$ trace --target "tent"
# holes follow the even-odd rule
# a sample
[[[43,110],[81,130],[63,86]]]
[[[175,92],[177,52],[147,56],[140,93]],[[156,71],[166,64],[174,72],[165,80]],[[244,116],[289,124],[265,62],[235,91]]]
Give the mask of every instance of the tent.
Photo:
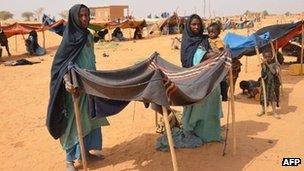
[[[275,50],[277,50],[281,48],[286,45],[295,36],[301,33],[302,32],[302,28],[304,23],[301,20],[300,22],[287,24],[281,24],[268,26],[260,29],[251,35],[249,36],[243,36],[232,33],[228,33],[224,38],[224,43],[231,49],[233,58],[239,58],[243,56],[244,55],[249,56],[256,55],[256,52],[255,47],[258,47],[259,51],[262,51],[264,48],[272,46],[270,45],[271,41],[275,46]]]
[[[174,149],[172,143],[172,138],[168,120],[167,109],[171,106],[181,106],[193,104],[207,97],[212,91],[226,76],[231,67],[230,51],[225,51],[217,57],[212,59],[209,59],[191,68],[182,68],[174,65],[161,58],[158,53],[154,53],[147,59],[133,66],[123,69],[108,71],[90,71],[81,69],[74,65],[69,67],[69,71],[72,78],[73,85],[76,87],[80,87],[95,100],[104,101],[108,101],[108,100],[120,102],[121,101],[140,101],[146,103],[151,103],[160,107],[161,111],[164,115],[166,125],[166,129],[171,152],[174,170],[177,170],[177,166]],[[77,98],[74,96],[74,106],[77,110]],[[100,111],[99,117],[107,116],[107,114]],[[102,105],[99,109],[95,105],[94,110],[103,109]],[[76,120],[79,113],[76,112]],[[78,137],[82,137],[81,131]],[[82,130],[80,126],[78,130]]]
[[[58,21],[53,23],[53,24],[45,26],[40,23],[24,23],[16,22],[10,25],[4,26],[0,26],[1,30],[2,28],[7,38],[9,38],[13,36],[22,35],[25,40],[24,35],[24,34],[28,34],[33,30],[35,30],[37,32],[42,32],[43,36],[43,48],[45,48],[45,36],[44,31],[46,30],[50,30],[58,27],[66,23],[64,20],[60,20]],[[17,52],[17,39],[15,36],[15,46]]]
[[[56,22],[54,19],[52,19],[46,15],[44,14],[42,18],[42,22],[44,26],[48,26],[50,27],[50,31],[54,32],[59,35],[62,36],[63,36],[64,28],[65,30],[66,21],[64,20],[63,19]]]
[[[20,23],[16,22],[10,25],[5,26],[1,26],[0,28],[2,28],[7,38],[11,37],[15,35],[20,35],[28,34],[33,30],[34,30],[38,32],[43,32],[43,31],[52,29],[66,22],[63,20],[58,20],[58,21],[53,23],[53,24],[45,26],[43,24],[39,23]]]
[[[116,27],[120,27],[122,29],[133,28],[133,29],[137,27],[146,27],[146,23],[145,20],[138,20],[132,19],[128,19],[122,22],[117,22],[113,21],[105,22],[92,21],[89,26],[90,29],[97,31],[107,28],[110,29],[115,29]]]

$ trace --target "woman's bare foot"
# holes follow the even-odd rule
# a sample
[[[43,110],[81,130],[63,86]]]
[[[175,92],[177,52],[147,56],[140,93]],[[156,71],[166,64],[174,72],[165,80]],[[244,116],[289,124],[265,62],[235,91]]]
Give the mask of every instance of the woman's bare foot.
[[[274,112],[273,114],[273,118],[274,117],[277,119],[281,119],[281,118],[278,114]]]
[[[66,165],[66,171],[77,171],[79,170],[75,167],[73,162],[67,162]]]
[[[260,116],[265,115],[265,111],[260,111],[262,112],[257,113],[257,116],[262,117]]]

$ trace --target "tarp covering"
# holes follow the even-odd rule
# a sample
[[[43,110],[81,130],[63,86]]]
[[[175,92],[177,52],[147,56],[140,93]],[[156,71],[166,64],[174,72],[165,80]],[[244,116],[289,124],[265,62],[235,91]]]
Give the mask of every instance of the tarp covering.
[[[258,47],[260,52],[261,50],[269,44],[269,40],[270,40],[268,32],[263,34],[264,35],[251,34],[253,35],[247,36],[240,35],[233,33],[229,32],[224,38],[223,40],[226,46],[230,48],[231,49],[232,57],[233,58],[240,58],[244,55],[251,56],[256,54],[255,49],[255,47]]]
[[[10,25],[5,26],[1,26],[7,38],[8,38],[15,35],[24,34],[28,34],[32,31],[34,30],[38,32],[48,30],[58,26],[66,22],[63,20],[58,20],[58,21],[48,26],[44,26],[40,23],[19,23],[17,22]]]
[[[162,30],[164,26],[168,25],[169,26],[177,26],[185,23],[186,17],[182,17],[177,15],[178,14],[175,14],[171,16],[165,20],[163,20],[163,21],[160,25],[160,29]]]
[[[239,35],[232,33],[228,33],[224,38],[224,43],[231,49],[233,58],[239,58],[245,55],[249,56],[256,55],[255,49],[256,45],[258,47],[260,52],[265,48],[270,46],[270,41],[273,41],[276,49],[282,48],[284,46],[295,36],[301,33],[302,29],[302,26],[303,22],[296,22],[298,23],[285,24],[273,25],[262,28],[255,33],[249,36],[245,36]]]
[[[124,69],[109,71],[90,71],[81,69],[76,66],[70,66],[71,72],[74,77],[78,81],[72,80],[77,85],[81,85],[86,93],[95,96],[107,99],[123,101],[139,101],[156,104],[162,106],[183,106],[192,104],[202,100],[211,93],[214,88],[224,79],[231,65],[230,51],[226,50],[222,54],[215,58],[207,60],[191,68],[181,68],[170,63],[161,58],[158,53],[155,53],[145,60],[133,66]]]
[[[281,48],[287,44],[292,38],[301,33],[302,29],[302,25],[304,24],[302,21],[300,21],[296,23],[283,24],[273,25],[262,28],[257,31],[256,34],[260,35],[265,33],[268,32],[269,32],[271,40],[274,41],[276,41],[276,47],[277,49]]]
[[[97,31],[107,28],[109,29],[113,29],[117,27],[120,27],[122,29],[131,28],[142,27],[146,27],[146,23],[145,20],[139,20],[129,19],[124,21],[119,23],[119,22],[112,21],[108,22],[97,22],[92,21],[89,26],[90,29]]]

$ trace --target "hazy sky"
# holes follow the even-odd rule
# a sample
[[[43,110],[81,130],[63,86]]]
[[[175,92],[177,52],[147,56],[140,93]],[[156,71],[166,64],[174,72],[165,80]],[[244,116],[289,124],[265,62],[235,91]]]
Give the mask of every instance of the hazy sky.
[[[261,11],[266,10],[270,13],[282,14],[288,11],[293,13],[304,12],[304,0],[84,0],[15,0],[0,0],[0,11],[5,10],[9,11],[14,14],[14,18],[20,19],[21,13],[25,11],[32,11],[40,7],[45,7],[45,13],[57,16],[60,11],[67,10],[73,5],[77,3],[82,3],[90,7],[95,6],[118,5],[129,5],[130,11],[134,16],[141,17],[145,17],[152,12],[153,17],[156,13],[158,15],[162,12],[166,11],[170,13],[176,10],[181,15],[188,15],[195,12],[204,17],[203,2],[206,1],[206,17],[209,17],[209,1],[212,17],[214,14],[217,16],[241,14],[247,10],[252,11]]]

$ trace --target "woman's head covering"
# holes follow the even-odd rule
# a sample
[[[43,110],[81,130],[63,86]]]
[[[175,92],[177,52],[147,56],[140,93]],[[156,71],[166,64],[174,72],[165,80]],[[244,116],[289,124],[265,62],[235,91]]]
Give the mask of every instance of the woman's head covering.
[[[79,16],[80,10],[82,8],[89,8],[82,4],[77,4],[72,7],[69,11],[68,23],[64,32],[62,41],[58,49],[54,58],[51,70],[50,93],[50,97],[49,101],[46,124],[51,135],[56,139],[60,137],[64,133],[66,126],[66,121],[64,101],[64,95],[66,91],[63,84],[63,77],[67,72],[69,63],[72,63],[76,60],[86,43],[88,38],[89,32],[86,28],[82,28]]]
[[[193,58],[196,51],[200,43],[201,44],[207,49],[209,49],[209,44],[206,36],[203,35],[204,27],[201,18],[196,14],[194,14],[190,16],[186,23],[182,37],[181,52],[181,60],[182,66],[188,68],[193,66]],[[190,26],[191,22],[194,19],[199,19],[201,26],[198,34],[194,34],[191,30]]]

